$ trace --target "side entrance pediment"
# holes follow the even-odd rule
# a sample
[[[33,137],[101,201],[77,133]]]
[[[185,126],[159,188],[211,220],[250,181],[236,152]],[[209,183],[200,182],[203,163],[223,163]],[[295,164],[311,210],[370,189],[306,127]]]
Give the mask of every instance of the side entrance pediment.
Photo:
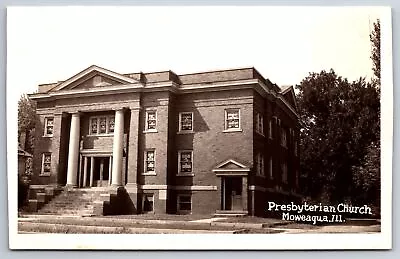
[[[232,159],[229,159],[217,165],[212,171],[218,175],[247,175],[250,170],[250,168],[243,164],[236,161]]]

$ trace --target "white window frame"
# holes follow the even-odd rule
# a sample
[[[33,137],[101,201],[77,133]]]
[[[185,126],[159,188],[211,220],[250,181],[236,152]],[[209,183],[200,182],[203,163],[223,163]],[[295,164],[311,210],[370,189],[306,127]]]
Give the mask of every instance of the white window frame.
[[[286,149],[287,147],[287,133],[285,129],[285,128],[282,127],[281,130],[281,139],[280,143],[281,141],[281,146],[285,147]]]
[[[115,115],[101,115],[99,116],[93,116],[89,117],[89,129],[88,136],[107,136],[112,135],[115,133],[109,131],[110,121],[111,118],[114,118],[114,132],[115,130]],[[100,133],[100,118],[106,118],[106,133]],[[92,120],[95,119],[97,120],[97,133],[93,133],[92,130]]]
[[[256,115],[256,132],[261,135],[264,136],[264,117],[261,113],[257,112]]]
[[[143,193],[142,196],[142,209],[141,207],[142,213],[144,213],[154,213],[155,209],[155,197],[154,193]],[[144,209],[144,204],[146,195],[148,197],[152,197],[152,201],[153,205],[152,207],[152,211],[147,211],[145,212]]]
[[[275,178],[273,176],[273,159],[271,155],[269,162],[269,175],[270,179],[271,179]]]
[[[284,183],[288,183],[288,170],[287,165],[286,163],[282,163],[281,165],[282,175],[282,182]]]
[[[147,111],[146,109],[145,116],[145,128],[144,132],[157,132],[158,117],[157,116],[157,110],[153,109],[148,109]],[[149,129],[148,127],[149,113],[155,113],[155,118],[156,124],[155,129]]]
[[[186,214],[190,212],[191,214],[192,212],[193,207],[192,196],[191,194],[178,194],[177,197],[177,210],[178,214],[180,212],[186,213]],[[180,201],[181,197],[189,197],[190,199],[190,206],[190,210],[181,209],[181,206],[180,206],[182,202]],[[189,203],[189,202],[185,202],[185,203]]]
[[[194,131],[194,116],[193,112],[179,112],[179,124],[178,129],[179,127],[178,133],[193,133]],[[190,114],[191,116],[191,125],[192,129],[190,130],[186,130],[182,129],[182,115],[187,115],[185,114]]]
[[[144,168],[143,175],[156,175],[156,153],[155,149],[146,149],[144,152]],[[154,154],[154,171],[147,171],[147,153],[149,152],[153,152]]]
[[[185,176],[194,176],[194,163],[193,154],[193,150],[179,150],[178,153],[178,176],[184,175]],[[182,172],[181,163],[181,154],[184,153],[188,153],[190,152],[191,154],[191,172]]]
[[[241,124],[241,109],[239,108],[228,108],[224,110],[225,115],[224,116],[224,132],[235,132],[242,131]],[[227,119],[229,111],[238,111],[239,123],[238,121],[239,127],[237,128],[228,128],[228,124]]]
[[[45,117],[44,120],[44,129],[43,136],[48,137],[52,137],[54,133],[54,117],[52,116],[47,116],[49,117]],[[53,122],[52,129],[52,133],[50,134],[47,133],[48,125],[48,121],[50,118]]]
[[[269,130],[268,134],[270,139],[273,139],[273,127],[272,129],[273,122],[272,124],[272,119],[270,119],[269,122]]]
[[[264,157],[262,153],[260,151],[258,154],[257,152],[256,159],[256,174],[259,176],[264,176]]]
[[[50,168],[50,172],[44,172],[45,157],[48,155],[49,157],[50,155],[50,167],[51,169],[52,158],[52,154],[50,152],[46,152],[42,154],[42,165],[41,169],[40,176],[50,176],[51,174],[51,170]]]

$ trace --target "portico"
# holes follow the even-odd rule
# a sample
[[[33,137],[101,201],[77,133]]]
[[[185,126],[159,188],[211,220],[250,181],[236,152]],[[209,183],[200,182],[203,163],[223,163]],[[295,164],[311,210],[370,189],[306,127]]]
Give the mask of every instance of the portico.
[[[67,167],[67,182],[65,186],[79,188],[112,186],[116,187],[124,185],[123,180],[123,174],[122,170],[123,156],[124,114],[124,108],[118,108],[113,111],[114,116],[100,116],[100,125],[90,125],[91,127],[96,126],[96,133],[104,131],[104,134],[93,135],[91,129],[87,133],[82,130],[81,118],[85,113],[88,114],[93,111],[85,111],[75,112],[71,114],[70,130],[69,135],[69,145]],[[100,143],[109,143],[111,145],[104,147],[100,144],[98,148],[94,143],[90,148],[86,148],[83,141],[94,142],[93,138]]]

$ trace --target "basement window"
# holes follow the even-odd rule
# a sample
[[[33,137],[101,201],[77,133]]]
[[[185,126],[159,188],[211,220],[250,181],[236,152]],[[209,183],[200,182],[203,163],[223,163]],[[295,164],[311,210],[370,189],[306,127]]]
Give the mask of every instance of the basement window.
[[[142,209],[143,213],[147,213],[155,211],[154,210],[154,195],[152,194],[143,194],[143,198]]]
[[[178,202],[177,200],[178,209],[177,207],[178,212],[185,213],[190,213],[192,209],[192,204],[191,195],[187,194],[184,195],[180,194],[182,195],[178,195]]]

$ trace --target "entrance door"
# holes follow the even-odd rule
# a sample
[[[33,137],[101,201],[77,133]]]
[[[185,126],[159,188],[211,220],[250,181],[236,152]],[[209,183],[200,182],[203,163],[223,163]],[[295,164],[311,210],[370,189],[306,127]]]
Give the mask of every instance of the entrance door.
[[[223,177],[222,182],[223,180],[222,199],[222,209],[225,210],[241,211],[243,210],[242,203],[242,177],[238,176],[234,176],[230,177]]]
[[[110,158],[108,157],[95,157],[94,160],[94,177],[93,186],[96,187],[108,186],[110,174],[109,166],[110,164]]]

